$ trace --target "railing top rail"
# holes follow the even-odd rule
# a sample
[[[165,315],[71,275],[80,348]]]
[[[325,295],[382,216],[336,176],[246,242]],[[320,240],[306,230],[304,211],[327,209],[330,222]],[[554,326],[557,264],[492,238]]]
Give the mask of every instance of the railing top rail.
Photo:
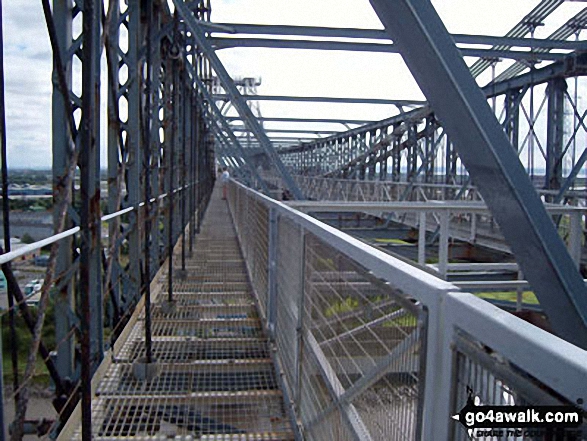
[[[285,204],[300,211],[318,211],[322,212],[335,211],[393,211],[428,212],[447,211],[472,213],[470,212],[491,213],[485,203],[477,201],[449,200],[430,200],[428,201],[397,201],[375,202],[353,201],[338,202],[336,201],[289,201]],[[583,212],[587,211],[587,207],[583,207],[545,203],[546,210],[551,214],[569,214],[573,212]]]
[[[577,403],[577,399],[583,399],[582,407],[587,410],[587,383],[585,379],[587,375],[587,351],[533,325],[479,298],[464,292],[447,293],[444,299],[447,323],[454,325],[485,345],[496,351],[512,363],[555,390],[573,403]]]
[[[21,247],[16,250],[0,255],[0,265],[11,261],[17,258],[44,247],[50,245],[63,239],[74,235],[80,231],[80,227],[74,227],[60,233],[52,235],[43,239]],[[103,215],[100,220],[103,222],[107,222],[111,220],[133,211],[138,207],[143,207],[146,203],[143,201],[134,206],[128,207],[110,214]],[[150,203],[153,203],[159,200],[162,200],[169,196],[169,193],[164,193],[156,197],[150,199]],[[173,192],[174,194],[187,189],[192,185],[186,185],[176,188]]]

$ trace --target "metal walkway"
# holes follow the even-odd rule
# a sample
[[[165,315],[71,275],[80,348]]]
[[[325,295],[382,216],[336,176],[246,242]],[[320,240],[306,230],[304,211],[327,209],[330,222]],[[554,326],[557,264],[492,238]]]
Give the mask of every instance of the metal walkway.
[[[161,304],[167,300],[167,273],[160,272],[154,283],[152,324],[153,340],[153,355],[159,362],[160,372],[154,380],[145,382],[135,379],[132,370],[134,360],[144,356],[144,311],[140,312],[122,346],[114,349],[114,354],[97,387],[92,405],[92,431],[95,439],[127,439],[288,440],[294,437],[284,408],[282,393],[278,387],[266,337],[259,319],[244,263],[228,209],[217,187],[209,206],[192,257],[186,260],[187,275],[183,278],[175,276],[173,287],[176,310],[166,315]],[[81,427],[75,430],[74,439],[81,439]]]

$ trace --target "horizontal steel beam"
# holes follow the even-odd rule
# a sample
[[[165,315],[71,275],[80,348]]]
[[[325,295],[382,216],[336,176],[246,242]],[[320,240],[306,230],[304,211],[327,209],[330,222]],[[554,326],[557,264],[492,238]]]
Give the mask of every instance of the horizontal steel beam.
[[[289,137],[281,136],[273,136],[269,138],[274,142],[293,142],[291,143],[297,142],[299,145],[299,142],[306,142],[315,141],[319,139],[315,137],[307,137],[293,136]],[[241,135],[236,138],[242,142],[246,142],[250,141],[251,144],[259,144],[258,142],[254,137],[248,138],[245,136]]]
[[[347,201],[341,202],[337,201],[333,202],[329,201],[288,201],[283,203],[302,212],[379,212],[438,212],[447,211],[457,213],[467,213],[490,214],[490,210],[485,203],[473,201],[452,201],[427,201],[423,202],[419,201],[383,202],[359,202]],[[575,213],[587,213],[587,208],[574,206],[553,204],[544,204],[546,211],[551,215],[561,215]]]
[[[587,75],[587,54],[572,54],[566,56],[565,60],[553,63],[547,66],[537,69],[531,71],[513,78],[494,83],[490,83],[482,88],[483,91],[488,98],[504,94],[509,91],[523,88],[529,86],[545,83],[550,80],[556,78]]]
[[[281,35],[315,37],[348,38],[385,40],[389,41],[390,37],[384,30],[374,29],[340,28],[305,26],[269,25],[223,23],[210,23],[210,32],[215,32],[235,34],[270,35]],[[573,41],[549,39],[505,37],[497,36],[480,35],[452,34],[453,39],[459,44],[504,45],[518,47],[575,50],[587,50],[587,41]],[[213,26],[222,26],[222,29],[211,27]]]
[[[310,129],[306,130],[302,129],[275,129],[267,127],[264,127],[266,133],[291,133],[314,134],[331,134],[340,133],[340,131],[330,130],[322,130]],[[249,129],[245,127],[232,127],[233,132],[242,132],[251,133]]]
[[[222,62],[207,40],[205,32],[201,27],[201,23],[196,22],[193,13],[183,0],[173,0],[176,10],[182,17],[188,30],[190,31],[195,42],[208,60],[216,75],[227,94],[227,100],[230,100],[240,116],[245,120],[247,124],[255,134],[272,165],[282,177],[286,185],[296,199],[304,199],[304,197],[273,147],[269,139],[250,108],[228,73]]]
[[[268,122],[283,122],[306,123],[328,123],[351,124],[366,124],[374,121],[373,120],[357,119],[348,119],[326,118],[304,118],[282,117],[259,117],[257,121]],[[232,117],[226,117],[226,121],[242,121],[241,117],[230,116]]]
[[[564,61],[556,62],[542,68],[533,70],[534,71],[497,83],[491,83],[482,88],[487,98],[502,95],[509,91],[515,90],[519,90],[532,85],[543,84],[554,78],[577,76],[582,76],[587,75],[587,54],[582,54],[576,55],[574,54],[567,57]],[[430,108],[421,108],[412,110],[401,115],[396,115],[381,121],[371,122],[364,126],[351,129],[345,132],[339,133],[323,140],[329,142],[338,139],[348,138],[352,136],[387,126],[400,123],[404,121],[422,119],[433,113]],[[282,151],[281,153],[292,153],[310,148],[308,145],[293,146],[286,152]]]
[[[303,97],[297,96],[275,95],[242,95],[242,98],[249,101],[272,101],[295,102],[313,102],[334,103],[357,104],[383,104],[388,105],[411,106],[423,105],[427,103],[421,100],[407,100],[395,99],[373,98],[359,98],[337,97],[311,97],[307,96]],[[224,94],[215,94],[213,99],[227,101],[229,100],[228,95]]]
[[[239,38],[235,37],[227,38],[219,38],[218,37],[208,39],[216,50],[239,47],[244,47],[319,50],[329,50],[386,53],[400,53],[394,44],[390,43],[347,42],[335,41],[296,40],[282,39],[252,38]],[[507,49],[503,50],[495,49],[472,48],[460,47],[459,50],[463,56],[468,57],[525,60],[530,60],[535,61],[544,60],[557,61],[565,58],[566,54],[546,52],[533,52]]]

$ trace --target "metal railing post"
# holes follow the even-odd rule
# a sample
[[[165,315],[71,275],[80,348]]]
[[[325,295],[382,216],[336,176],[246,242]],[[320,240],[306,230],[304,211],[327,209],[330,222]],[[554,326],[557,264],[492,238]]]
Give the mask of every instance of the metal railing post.
[[[295,412],[299,414],[299,408],[301,397],[301,384],[303,349],[304,302],[305,292],[305,266],[306,244],[306,235],[303,227],[300,231],[300,243],[301,249],[299,267],[300,290],[298,302],[298,319],[296,329],[297,344],[295,356],[295,383],[294,401],[298,407]]]
[[[271,207],[268,212],[269,217],[268,228],[268,282],[267,305],[267,324],[271,339],[275,339],[275,330],[277,306],[277,264],[278,228],[278,216],[276,210]]]

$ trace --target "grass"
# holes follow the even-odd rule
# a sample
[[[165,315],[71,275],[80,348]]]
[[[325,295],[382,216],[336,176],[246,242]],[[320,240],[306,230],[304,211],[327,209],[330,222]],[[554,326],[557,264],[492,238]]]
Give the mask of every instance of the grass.
[[[513,302],[517,302],[517,293],[514,291],[498,291],[494,292],[479,292],[474,294],[479,297],[488,300],[495,300]],[[526,304],[530,304],[537,305],[539,304],[538,300],[535,295],[532,291],[524,291],[522,294],[522,302]]]
[[[413,245],[413,244],[400,239],[390,238],[377,238],[373,240],[378,243],[388,244],[397,245]]]
[[[31,383],[33,385],[45,388],[49,387],[50,383],[50,376],[47,370],[44,362],[40,356],[37,356],[35,364],[34,374]],[[3,366],[3,380],[5,386],[12,385],[13,377],[11,357],[9,352],[5,351],[4,350],[2,368]],[[23,377],[26,367],[27,359],[26,361],[27,355],[23,356],[19,353],[18,362],[19,381],[22,383]]]
[[[385,327],[413,327],[417,326],[417,317],[410,314],[407,314],[402,316],[395,319],[384,322],[383,325]]]
[[[335,315],[352,311],[353,310],[358,307],[359,301],[350,297],[342,301],[336,302],[325,310],[325,317],[329,318]]]
[[[19,369],[19,376],[22,378],[26,366],[28,355],[32,342],[32,337],[21,316],[17,314],[15,320],[16,335],[18,343],[17,350]],[[12,384],[12,373],[11,350],[13,342],[11,341],[7,315],[2,317],[2,325],[3,373],[5,385]],[[49,350],[55,348],[55,318],[53,305],[50,302],[45,319],[42,335],[42,340]],[[40,356],[37,356],[35,368],[35,372],[32,383],[39,386],[45,387],[49,386],[49,375]],[[34,319],[36,315],[36,307],[31,307],[30,309]]]

